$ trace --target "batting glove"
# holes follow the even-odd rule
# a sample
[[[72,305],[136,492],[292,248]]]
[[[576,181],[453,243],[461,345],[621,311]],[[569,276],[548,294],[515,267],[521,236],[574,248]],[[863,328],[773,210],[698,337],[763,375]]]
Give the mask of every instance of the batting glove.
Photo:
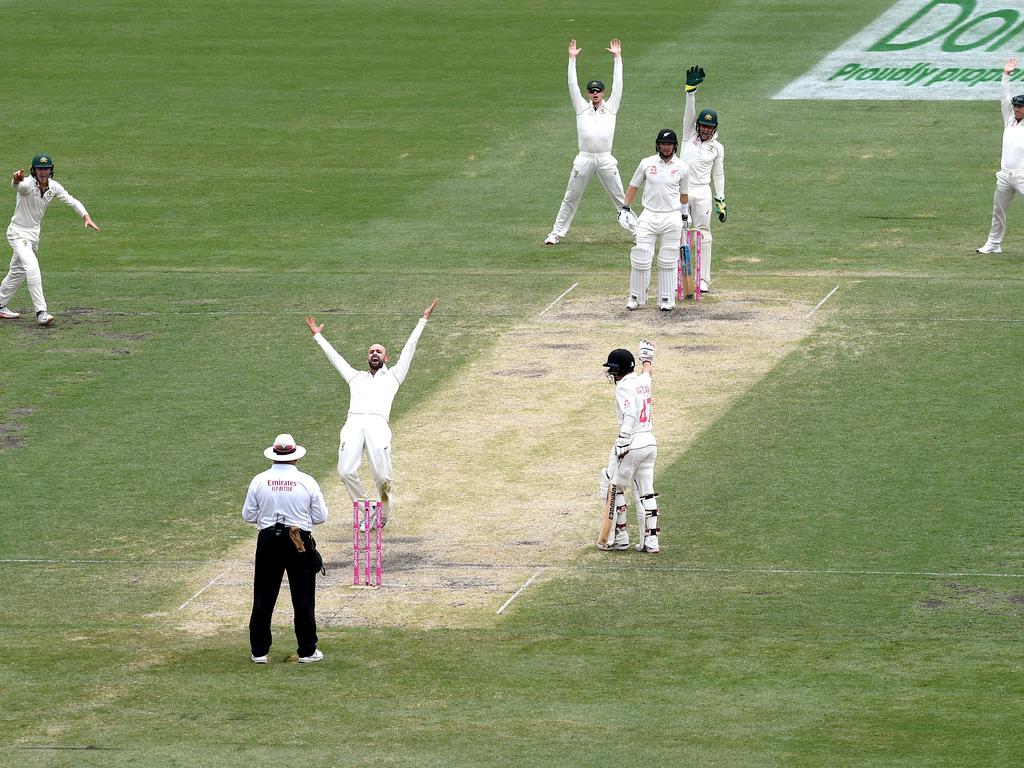
[[[615,450],[616,456],[620,459],[626,455],[630,451],[631,436],[619,434],[615,446]]]
[[[646,362],[653,362],[654,352],[654,346],[652,342],[642,338],[639,344],[639,359],[641,363]]]
[[[698,65],[692,65],[686,69],[686,77],[685,92],[689,93],[695,91],[700,84],[705,80],[705,71]]]
[[[727,207],[724,198],[714,198],[714,208],[720,222],[725,222],[727,217]]]

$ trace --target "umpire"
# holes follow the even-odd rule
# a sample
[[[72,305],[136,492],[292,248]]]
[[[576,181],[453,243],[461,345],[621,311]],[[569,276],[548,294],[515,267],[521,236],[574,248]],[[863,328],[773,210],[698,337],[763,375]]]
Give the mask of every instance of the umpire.
[[[271,620],[284,573],[287,571],[293,609],[299,663],[317,662],[325,658],[317,646],[315,611],[315,580],[317,571],[322,569],[322,561],[311,534],[312,527],[327,521],[328,511],[320,486],[315,479],[297,469],[296,464],[307,452],[289,434],[281,434],[263,454],[274,463],[271,468],[255,476],[250,482],[242,513],[244,521],[257,525],[259,530],[255,558],[253,606],[249,626],[252,662],[266,665],[272,641]]]

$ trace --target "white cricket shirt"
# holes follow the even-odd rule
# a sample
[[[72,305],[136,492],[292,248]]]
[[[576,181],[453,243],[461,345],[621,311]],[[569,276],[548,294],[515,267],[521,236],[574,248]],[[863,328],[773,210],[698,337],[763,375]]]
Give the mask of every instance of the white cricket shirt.
[[[315,334],[313,338],[350,387],[349,415],[376,415],[388,420],[395,395],[408,373],[416,348],[417,343],[427,322],[426,318],[421,318],[402,350],[398,360],[394,367],[382,366],[374,375],[368,370],[357,370],[350,365],[345,360],[320,333]]]
[[[275,463],[271,468],[255,476],[250,483],[242,512],[243,519],[247,522],[256,524],[260,531],[279,522],[289,526],[295,526],[310,532],[313,526],[326,522],[328,514],[326,503],[320,487],[315,479],[299,470],[294,464]]]
[[[689,185],[696,187],[710,184],[713,177],[714,181],[715,196],[725,199],[724,147],[717,139],[717,130],[708,141],[702,142],[698,136],[696,122],[695,92],[688,92],[685,97],[683,124],[683,143],[680,151],[680,155],[689,168]]]
[[[653,428],[653,415],[651,389],[651,374],[644,372],[634,372],[625,376],[616,383],[616,411],[619,423],[619,435],[631,435],[630,449],[636,449],[656,444]]]
[[[612,150],[617,113],[621,102],[622,82],[622,60],[617,55],[614,59],[611,96],[595,110],[591,103],[581,92],[578,85],[575,59],[570,57],[568,67],[568,84],[571,101],[576,113],[578,140],[578,151],[590,153],[610,153]]]
[[[50,179],[46,193],[40,194],[38,181],[33,177],[29,176],[16,185],[12,179],[11,186],[17,193],[15,211],[7,232],[37,243],[39,238],[42,220],[49,205],[54,199],[59,199],[73,209],[83,218],[88,213],[83,204],[71,195],[60,183]]]
[[[1013,114],[1009,84],[1009,76],[1004,72],[1002,80],[1002,96],[1000,104],[1004,122],[1004,131],[1002,145],[1001,170],[1019,170],[1024,169],[1024,122],[1018,123]]]
[[[642,203],[645,210],[660,212],[678,211],[680,207],[680,195],[688,193],[688,176],[686,164],[674,154],[667,162],[657,153],[643,159],[636,169],[629,185],[638,189],[643,185]]]

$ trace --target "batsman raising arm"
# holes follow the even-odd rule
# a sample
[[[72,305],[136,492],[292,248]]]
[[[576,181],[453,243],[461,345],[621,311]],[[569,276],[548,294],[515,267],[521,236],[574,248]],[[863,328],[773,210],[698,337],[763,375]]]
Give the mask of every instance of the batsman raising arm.
[[[365,453],[382,504],[383,522],[387,523],[393,503],[390,414],[395,395],[408,374],[418,341],[439,300],[435,299],[426,309],[402,350],[395,366],[389,369],[390,358],[384,345],[374,343],[369,347],[367,357],[368,371],[357,371],[340,355],[322,335],[323,326],[310,316],[305,320],[316,342],[351,389],[347,419],[340,432],[338,471],[352,500],[368,498],[359,474],[361,455]]]
[[[641,374],[634,372],[635,361],[631,351],[618,348],[610,352],[604,366],[610,379],[615,383],[616,409],[619,431],[610,455],[608,477],[615,490],[615,531],[600,548],[611,550],[628,550],[629,540],[626,522],[626,489],[631,488],[635,500],[639,539],[635,549],[642,552],[658,553],[660,549],[658,538],[659,529],[657,497],[653,487],[654,467],[657,454],[657,445],[653,430],[652,396],[651,392],[654,346],[645,339],[640,339],[639,356],[642,366]]]

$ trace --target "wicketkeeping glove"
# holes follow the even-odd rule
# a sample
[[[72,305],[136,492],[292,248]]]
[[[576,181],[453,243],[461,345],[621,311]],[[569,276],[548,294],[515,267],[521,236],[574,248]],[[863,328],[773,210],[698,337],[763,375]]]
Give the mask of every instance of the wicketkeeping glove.
[[[727,217],[727,207],[724,198],[714,198],[714,208],[720,222],[725,222]]]
[[[639,359],[641,363],[646,362],[653,362],[654,352],[654,346],[652,342],[642,338],[639,344]]]
[[[692,65],[686,69],[686,77],[685,92],[689,93],[695,91],[700,84],[705,80],[705,71],[698,65]]]

